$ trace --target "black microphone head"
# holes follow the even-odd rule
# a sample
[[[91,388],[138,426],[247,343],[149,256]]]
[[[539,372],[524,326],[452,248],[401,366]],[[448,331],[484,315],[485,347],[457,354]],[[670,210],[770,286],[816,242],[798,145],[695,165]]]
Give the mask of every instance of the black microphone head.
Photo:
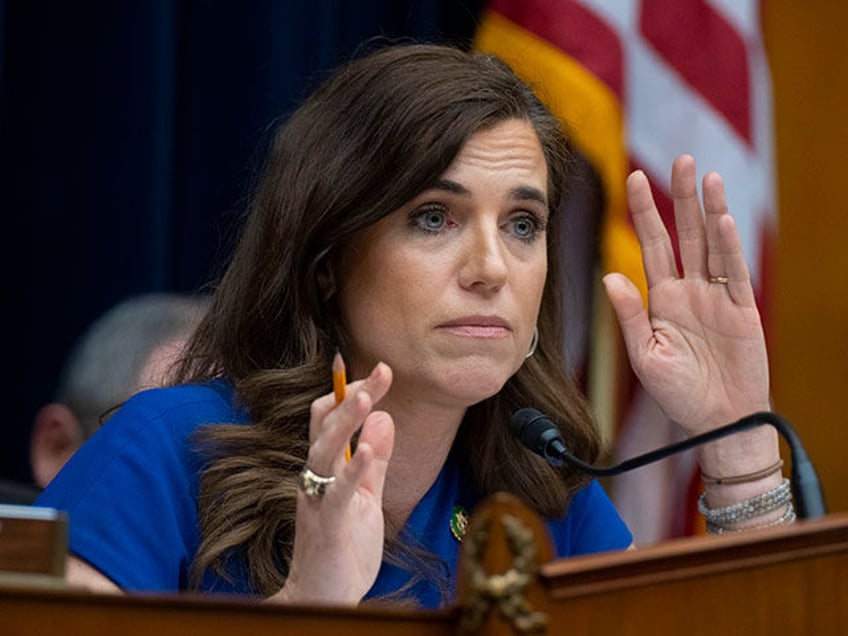
[[[511,431],[525,447],[547,459],[558,459],[560,455],[559,451],[564,450],[564,442],[559,429],[553,421],[538,410],[526,406],[514,412],[510,419],[509,427]]]

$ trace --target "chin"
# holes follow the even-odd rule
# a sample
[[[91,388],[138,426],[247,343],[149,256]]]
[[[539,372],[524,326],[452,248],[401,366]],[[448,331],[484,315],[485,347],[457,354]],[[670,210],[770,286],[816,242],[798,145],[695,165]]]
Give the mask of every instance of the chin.
[[[455,396],[466,407],[478,403],[495,395],[502,389],[508,380],[516,371],[511,368],[505,368],[489,361],[487,365],[476,364],[469,368],[455,368],[445,373],[442,382],[444,390]]]

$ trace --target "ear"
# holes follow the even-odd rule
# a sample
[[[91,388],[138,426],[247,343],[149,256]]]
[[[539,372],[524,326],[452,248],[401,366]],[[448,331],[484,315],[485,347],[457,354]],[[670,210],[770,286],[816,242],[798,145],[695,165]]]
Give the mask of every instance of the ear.
[[[330,258],[323,258],[319,264],[316,275],[316,279],[322,300],[326,302],[336,293],[336,282],[334,273],[330,262]]]
[[[82,445],[82,435],[80,423],[74,413],[67,406],[57,403],[51,403],[41,408],[37,414],[34,422],[30,446],[30,463],[35,482],[41,487],[45,487],[73,454]]]

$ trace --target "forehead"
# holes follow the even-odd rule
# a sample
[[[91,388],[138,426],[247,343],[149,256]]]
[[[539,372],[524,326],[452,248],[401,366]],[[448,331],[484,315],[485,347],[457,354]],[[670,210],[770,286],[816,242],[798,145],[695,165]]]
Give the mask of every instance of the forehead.
[[[525,120],[510,119],[476,132],[465,142],[442,178],[461,181],[462,177],[487,172],[493,172],[504,177],[510,176],[527,182],[526,185],[537,188],[543,192],[547,192],[547,166],[544,152],[532,124]]]

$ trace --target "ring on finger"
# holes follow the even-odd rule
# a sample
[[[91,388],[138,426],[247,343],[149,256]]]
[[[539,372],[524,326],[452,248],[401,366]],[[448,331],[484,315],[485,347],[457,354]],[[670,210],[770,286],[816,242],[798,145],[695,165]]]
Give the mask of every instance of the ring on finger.
[[[299,475],[298,486],[309,498],[321,498],[324,494],[328,486],[335,482],[336,476],[325,477],[317,474],[306,466]]]
[[[714,283],[727,285],[730,279],[726,276],[712,276],[708,279],[710,283]]]

